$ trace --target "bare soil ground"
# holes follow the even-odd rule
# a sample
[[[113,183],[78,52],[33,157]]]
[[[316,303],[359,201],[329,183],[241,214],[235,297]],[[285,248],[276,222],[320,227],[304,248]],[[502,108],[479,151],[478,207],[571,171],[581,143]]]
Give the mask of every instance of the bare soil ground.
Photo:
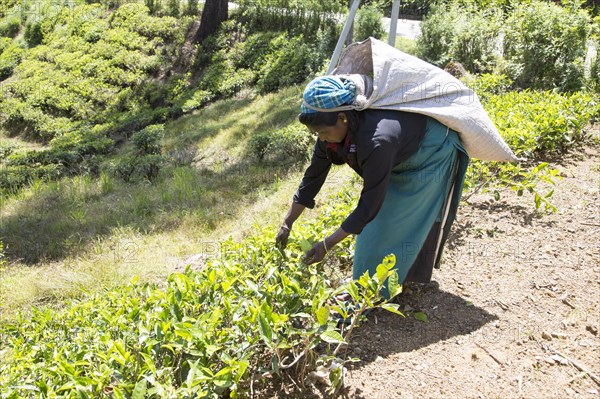
[[[434,283],[406,294],[402,301],[407,312],[405,319],[382,311],[376,313],[357,332],[347,352],[363,359],[347,373],[348,396],[358,398],[599,398],[600,380],[595,381],[588,373],[600,377],[600,239],[600,151],[596,145],[570,155],[568,163],[554,166],[562,171],[563,178],[557,182],[553,202],[558,209],[556,214],[541,216],[534,211],[529,196],[518,197],[509,191],[502,193],[501,201],[495,202],[486,194],[471,197],[468,205],[461,206],[446,251],[442,268],[434,272]],[[419,309],[428,316],[428,324],[417,320],[410,314]]]
[[[382,310],[369,314],[369,320],[355,331],[345,356],[358,357],[362,360],[349,366],[346,381],[345,397],[370,399],[387,398],[599,398],[600,384],[600,240],[600,147],[589,146],[567,157],[566,163],[552,165],[560,170],[563,178],[557,182],[553,202],[558,209],[557,213],[543,216],[536,212],[529,196],[518,197],[509,190],[503,191],[500,201],[494,201],[489,193],[474,195],[461,207],[445,252],[442,268],[434,271],[433,282],[426,286],[409,288],[400,301],[406,315],[406,319]],[[428,322],[419,321],[413,316],[417,310],[427,314]],[[314,389],[301,397],[318,397]]]

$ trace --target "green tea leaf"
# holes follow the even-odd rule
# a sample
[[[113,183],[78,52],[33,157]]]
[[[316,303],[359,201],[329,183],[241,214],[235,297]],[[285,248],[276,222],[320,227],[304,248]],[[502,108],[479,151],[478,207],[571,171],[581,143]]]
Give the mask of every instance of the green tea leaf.
[[[340,333],[336,331],[332,330],[327,330],[320,335],[320,338],[324,341],[331,344],[335,344],[344,343],[346,342]]]
[[[307,252],[312,249],[313,245],[307,240],[305,239],[301,239],[299,244],[303,252]]]
[[[388,276],[388,268],[383,264],[381,264],[377,266],[376,271],[376,276],[379,282],[379,283],[383,283],[386,279]]]
[[[328,308],[324,306],[320,307],[320,309],[319,307],[315,313],[317,318],[318,323],[321,325],[325,325],[327,322],[329,318],[329,314],[330,312]]]
[[[262,311],[259,314],[258,318],[260,335],[269,347],[272,343],[273,332],[271,326],[268,321],[264,315]]]
[[[146,394],[147,388],[147,383],[145,379],[141,379],[136,384],[132,393],[131,399],[144,399]]]
[[[401,293],[402,289],[402,288],[398,283],[398,275],[396,271],[394,271],[388,278],[388,292],[390,296],[392,298]]]
[[[350,281],[346,286],[349,293],[354,301],[358,301],[359,297],[359,294],[357,286],[355,281]]]
[[[418,320],[422,322],[428,323],[428,318],[426,314],[422,312],[417,312],[413,314],[413,317]]]
[[[386,310],[404,317],[404,314],[400,311],[398,310],[399,306],[398,304],[384,303],[386,304],[381,305],[382,308]]]

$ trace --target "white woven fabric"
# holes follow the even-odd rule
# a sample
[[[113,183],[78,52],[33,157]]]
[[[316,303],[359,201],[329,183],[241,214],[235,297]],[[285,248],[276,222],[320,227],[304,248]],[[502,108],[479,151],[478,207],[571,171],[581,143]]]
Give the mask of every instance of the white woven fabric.
[[[448,73],[424,61],[396,49],[374,38],[370,38],[365,41],[350,45],[343,54],[333,74],[340,75],[350,75],[356,79],[356,74],[372,76],[372,93],[365,98],[363,94],[352,106],[342,106],[339,110],[355,109],[360,111],[368,108],[379,109],[391,109],[422,114],[432,117],[445,125],[458,132],[469,157],[492,161],[517,161],[518,159],[502,138],[480,102],[475,92]],[[321,111],[333,111],[329,109]]]

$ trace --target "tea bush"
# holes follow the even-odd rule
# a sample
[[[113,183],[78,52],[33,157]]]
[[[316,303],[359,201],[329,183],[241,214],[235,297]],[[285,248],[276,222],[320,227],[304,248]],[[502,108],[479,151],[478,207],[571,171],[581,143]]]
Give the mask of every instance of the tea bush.
[[[263,229],[241,242],[208,243],[207,261],[203,270],[172,274],[164,284],[138,284],[135,279],[127,285],[84,297],[58,310],[33,308],[32,314],[2,325],[0,337],[3,349],[0,370],[1,397],[6,399],[32,396],[75,398],[88,397],[178,397],[247,397],[251,391],[288,376],[301,379],[319,363],[328,372],[333,394],[343,383],[342,367],[345,361],[338,353],[346,343],[367,308],[380,307],[398,314],[397,306],[380,301],[379,293],[385,281],[392,295],[399,292],[393,257],[385,258],[374,276],[364,275],[356,282],[334,289],[319,264],[306,266],[298,259],[309,236],[320,234],[332,223],[341,223],[354,199],[338,194],[323,211],[323,216],[300,232],[293,233],[287,250],[282,251],[274,248],[274,229]],[[335,293],[347,289],[356,304],[354,308],[331,300]],[[355,314],[350,325],[336,329],[338,316],[347,318],[352,310]]]
[[[459,4],[445,5],[435,5],[421,24],[422,33],[417,42],[418,56],[442,68],[451,60],[461,62],[470,72],[485,73],[501,71],[512,79],[516,87],[523,88],[550,89],[556,88],[562,91],[575,91],[581,89],[584,83],[584,62],[591,23],[589,14],[573,5],[562,6],[540,1],[520,3],[509,9],[495,7],[483,8],[463,6]]]
[[[256,134],[249,140],[249,151],[254,157],[260,161],[267,160],[267,161],[278,162],[286,160],[292,162],[298,162],[306,159],[312,147],[313,139],[305,127],[297,122],[273,131],[264,132]]]
[[[557,211],[551,202],[552,188],[542,193],[538,187],[538,183],[543,182],[554,185],[559,171],[550,168],[547,159],[565,154],[570,149],[586,139],[585,133],[589,124],[600,117],[600,104],[597,97],[587,93],[578,92],[570,94],[547,91],[543,92],[526,90],[521,92],[507,91],[510,81],[505,76],[485,75],[475,79],[471,77],[466,82],[474,88],[483,101],[485,108],[507,143],[519,157],[525,158],[525,162],[515,163],[501,163],[472,160],[468,171],[465,186],[466,191],[494,190],[495,198],[499,199],[499,192],[494,188],[500,186],[509,187],[519,195],[529,192],[533,197],[536,208],[542,207],[546,210]]]
[[[139,155],[156,154],[160,154],[162,146],[161,141],[164,135],[164,125],[160,124],[155,125],[150,125],[138,132],[134,133],[131,139],[132,142],[138,150]]]
[[[12,15],[1,19],[3,20],[0,23],[0,36],[8,38],[13,38],[19,33],[21,24],[21,20],[18,15]]]
[[[527,90],[520,92],[513,91],[498,95],[488,97],[485,107],[494,122],[511,148],[520,156],[524,156],[530,159],[541,159],[566,153],[568,149],[584,138],[585,129],[592,120],[600,115],[598,99],[586,93],[562,94],[548,91],[544,92],[532,91]]]
[[[274,91],[282,87],[303,82],[307,77],[321,69],[325,61],[326,55],[318,52],[316,47],[312,44],[305,41],[303,36],[289,37],[286,35],[281,35],[275,38],[271,44],[276,50],[267,54],[264,63],[257,73],[259,77],[256,85],[259,91],[265,93]]]
[[[126,182],[152,181],[158,177],[160,171],[167,162],[166,158],[159,154],[148,154],[146,155],[133,155],[123,156],[110,162],[108,168],[108,172],[114,176],[119,178]]]
[[[9,45],[9,43],[3,40],[3,50],[0,54],[0,80],[4,80],[13,74],[15,67],[21,62],[23,55],[25,51],[21,45],[16,41],[12,41]]]
[[[479,10],[466,8],[456,5],[440,5],[434,7],[431,12],[422,23],[422,34],[417,40],[417,52],[418,56],[442,68],[450,61],[460,62],[469,72],[480,73],[491,72],[495,68],[500,51],[499,46],[500,28],[502,24],[502,14],[500,10],[492,8]]]
[[[417,56],[428,62],[442,68],[450,61],[454,58],[451,49],[452,49],[458,27],[466,23],[464,16],[459,8],[440,5],[433,8],[421,24],[421,34],[417,39]]]

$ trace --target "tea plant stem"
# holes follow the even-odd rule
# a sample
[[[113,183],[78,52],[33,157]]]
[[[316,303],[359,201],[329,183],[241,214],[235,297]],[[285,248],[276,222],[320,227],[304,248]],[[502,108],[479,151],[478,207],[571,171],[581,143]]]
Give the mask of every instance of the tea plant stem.
[[[356,326],[359,320],[365,309],[365,305],[364,302],[361,306],[359,311],[355,315],[352,320],[351,324],[346,333],[344,337],[345,342],[339,343],[334,351],[333,350],[332,356],[336,356],[342,346],[347,345],[348,345],[349,340],[353,330]]]
[[[468,201],[471,197],[472,196],[477,193],[484,187],[490,183],[496,176],[495,173],[494,175],[485,181],[476,186],[469,194],[463,196],[464,200],[464,201],[468,202]]]
[[[290,364],[286,365],[284,364],[284,360],[288,358],[287,356],[280,361],[279,368],[282,369],[288,369],[292,367],[307,353],[308,349],[307,347],[299,356],[295,357],[293,361]]]

